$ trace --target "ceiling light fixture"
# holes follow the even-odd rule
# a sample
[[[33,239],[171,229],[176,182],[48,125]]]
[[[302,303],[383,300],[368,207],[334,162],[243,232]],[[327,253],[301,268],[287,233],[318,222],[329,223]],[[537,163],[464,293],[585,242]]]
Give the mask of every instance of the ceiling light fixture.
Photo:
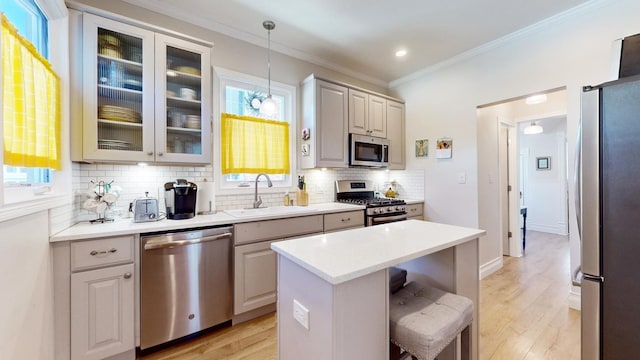
[[[543,132],[543,130],[542,126],[538,125],[534,122],[530,122],[532,123],[528,126],[524,128],[524,134],[531,135],[535,134],[539,134]]]
[[[407,55],[407,51],[406,49],[402,49],[397,51],[396,50],[395,56],[398,57],[405,57],[403,56]]]
[[[263,21],[263,26],[268,32],[268,94],[266,99],[261,103],[260,108],[260,113],[268,116],[272,116],[276,114],[277,110],[277,106],[275,102],[272,98],[272,95],[270,90],[271,78],[270,43],[270,33],[275,27],[275,23],[269,20]]]
[[[536,94],[538,95],[533,95],[526,98],[525,100],[526,104],[531,105],[533,105],[543,103],[547,101],[547,97],[546,94]]]

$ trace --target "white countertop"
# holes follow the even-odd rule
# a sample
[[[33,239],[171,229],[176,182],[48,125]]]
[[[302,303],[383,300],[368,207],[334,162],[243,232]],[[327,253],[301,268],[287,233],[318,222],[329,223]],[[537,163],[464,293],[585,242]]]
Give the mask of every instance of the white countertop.
[[[393,266],[406,261],[451,247],[485,235],[487,231],[416,220],[404,221],[319,235],[272,243],[270,247],[280,255],[285,257],[328,282],[335,285]]]
[[[270,214],[266,212],[252,216],[235,217],[221,211],[211,215],[198,215],[191,219],[173,220],[166,219],[153,222],[134,223],[132,218],[117,219],[113,222],[93,224],[86,222],[81,222],[50,237],[50,242],[81,240],[104,237],[183,229],[207,226],[229,225],[237,223],[293,217],[358,210],[363,210],[365,206],[339,203],[323,203],[321,204],[313,204],[293,213],[280,213]]]

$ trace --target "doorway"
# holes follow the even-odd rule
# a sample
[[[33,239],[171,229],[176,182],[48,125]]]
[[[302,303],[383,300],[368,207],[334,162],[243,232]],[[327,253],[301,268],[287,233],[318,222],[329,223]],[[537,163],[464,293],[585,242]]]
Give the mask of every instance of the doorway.
[[[480,273],[483,277],[502,267],[503,255],[515,257],[523,256],[523,230],[524,224],[521,212],[522,207],[527,207],[527,217],[526,228],[566,235],[568,210],[565,192],[560,199],[565,199],[563,203],[564,220],[549,220],[554,223],[543,223],[545,210],[540,208],[539,203],[550,202],[555,191],[544,188],[545,183],[560,177],[562,188],[566,190],[566,151],[556,152],[558,145],[535,145],[537,140],[562,139],[561,147],[566,149],[566,88],[558,88],[535,94],[544,96],[547,100],[528,104],[525,96],[480,106],[477,110],[478,122],[478,190],[479,226],[488,231],[485,240],[492,244],[486,247],[491,253],[492,259]],[[524,135],[522,130],[533,122],[541,122],[543,131],[540,135]],[[552,160],[551,170],[537,170],[538,157]],[[561,227],[565,228],[564,232],[550,231]],[[533,186],[533,180],[542,180]],[[563,129],[558,134],[555,129]],[[524,146],[520,147],[520,142],[524,142]],[[535,204],[535,209],[528,209]],[[562,170],[559,174],[555,170]]]

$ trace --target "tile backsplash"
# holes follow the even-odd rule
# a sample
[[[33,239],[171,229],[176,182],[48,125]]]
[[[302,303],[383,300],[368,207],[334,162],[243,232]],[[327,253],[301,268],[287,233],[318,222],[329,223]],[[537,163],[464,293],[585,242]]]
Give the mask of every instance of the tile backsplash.
[[[213,166],[194,167],[186,166],[147,166],[107,164],[95,164],[73,163],[73,188],[74,198],[72,216],[72,223],[96,218],[96,214],[83,209],[82,205],[86,198],[85,193],[94,187],[91,181],[101,181],[110,182],[122,188],[121,195],[113,208],[116,214],[120,213],[126,216],[130,202],[137,198],[142,197],[149,191],[149,196],[164,199],[163,184],[181,177],[195,182],[213,180]],[[390,182],[394,181],[394,187],[401,198],[412,199],[424,199],[424,169],[406,170],[384,170],[349,168],[350,169],[310,170],[299,170],[297,175],[305,175],[310,204],[317,203],[333,202],[335,198],[335,180],[357,180],[364,179],[372,181],[376,189],[384,193]],[[229,195],[215,194],[215,209],[220,210],[239,208],[250,206],[253,201],[253,192],[237,195]],[[265,206],[281,205],[285,191],[277,193],[260,193]],[[290,191],[291,197],[296,204],[295,191]]]

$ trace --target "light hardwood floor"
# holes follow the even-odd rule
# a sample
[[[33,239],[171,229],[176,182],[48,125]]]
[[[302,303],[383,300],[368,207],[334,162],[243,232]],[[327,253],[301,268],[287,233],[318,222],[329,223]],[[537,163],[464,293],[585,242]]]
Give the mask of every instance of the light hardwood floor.
[[[527,235],[527,252],[523,258],[504,257],[504,265],[502,269],[481,281],[480,306],[480,360],[557,359],[567,360],[580,359],[580,312],[568,308],[568,296],[570,283],[569,266],[569,250],[567,237],[529,231]],[[212,360],[218,359],[276,360],[276,314],[270,314],[246,323],[216,331],[208,335],[138,358],[144,360]]]

